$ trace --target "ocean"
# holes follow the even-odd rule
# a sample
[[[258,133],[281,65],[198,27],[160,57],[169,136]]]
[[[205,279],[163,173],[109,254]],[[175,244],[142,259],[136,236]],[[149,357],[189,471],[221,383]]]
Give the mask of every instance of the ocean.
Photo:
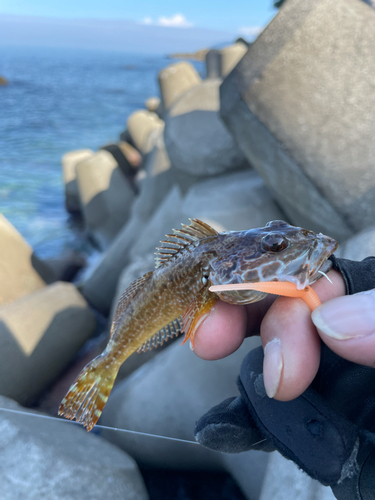
[[[82,230],[65,210],[61,162],[62,155],[71,150],[85,148],[96,150],[106,144],[117,141],[120,133],[124,130],[127,118],[133,111],[144,107],[145,100],[151,96],[158,95],[157,74],[164,67],[174,62],[164,56],[129,54],[130,53],[17,47],[0,47],[0,74],[9,80],[9,85],[0,88],[0,211],[16,228],[34,249],[39,258],[50,258],[58,255],[67,247],[89,254],[91,250]],[[204,73],[204,63],[192,62],[199,72]]]

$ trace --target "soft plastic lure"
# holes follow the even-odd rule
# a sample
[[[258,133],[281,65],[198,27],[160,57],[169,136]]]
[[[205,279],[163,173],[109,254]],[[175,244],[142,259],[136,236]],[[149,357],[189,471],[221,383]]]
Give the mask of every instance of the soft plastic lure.
[[[315,291],[309,286],[305,287],[303,290],[299,290],[295,284],[288,282],[260,282],[258,283],[248,283],[233,285],[225,285],[211,286],[209,291],[218,293],[221,292],[235,290],[251,290],[263,292],[268,294],[272,294],[296,298],[300,298],[304,300],[306,304],[310,307],[312,311],[322,303]]]
[[[181,330],[185,332],[185,342],[188,338],[193,342],[196,329],[218,299],[234,304],[246,304],[261,300],[269,293],[281,293],[268,287],[290,286],[295,297],[297,293],[304,297],[311,296],[309,285],[321,277],[322,273],[330,271],[331,262],[327,260],[337,247],[336,241],[329,237],[278,221],[269,222],[265,227],[242,231],[218,233],[215,229],[196,219],[191,219],[191,224],[167,235],[156,255],[156,269],[146,274],[131,284],[121,296],[115,313],[109,341],[105,351],[84,368],[60,405],[59,414],[71,419],[75,419],[91,430],[99,418],[108,398],[121,364],[135,351],[142,351],[154,347],[179,334]],[[248,284],[269,288],[249,289]],[[226,285],[225,290],[219,286]]]

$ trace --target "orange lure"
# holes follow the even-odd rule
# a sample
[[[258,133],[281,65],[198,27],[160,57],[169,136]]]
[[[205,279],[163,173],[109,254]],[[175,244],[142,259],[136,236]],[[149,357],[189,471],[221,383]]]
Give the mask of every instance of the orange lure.
[[[212,292],[219,292],[235,290],[252,290],[272,294],[303,299],[312,311],[316,308],[321,305],[321,301],[315,291],[309,286],[308,286],[301,290],[299,290],[295,284],[288,282],[259,282],[257,283],[247,283],[227,285],[223,285],[211,286],[209,290]]]

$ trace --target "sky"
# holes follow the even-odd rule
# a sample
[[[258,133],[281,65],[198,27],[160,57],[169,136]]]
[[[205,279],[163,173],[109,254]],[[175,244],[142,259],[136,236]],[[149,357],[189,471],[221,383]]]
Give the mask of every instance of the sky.
[[[0,45],[36,45],[65,46],[81,48],[101,46],[108,49],[134,45],[133,51],[141,51],[164,52],[172,43],[174,51],[193,50],[226,42],[230,42],[238,36],[243,36],[251,41],[272,18],[276,13],[271,0],[191,0],[180,4],[174,0],[140,0],[136,1],[116,0],[0,0]]]

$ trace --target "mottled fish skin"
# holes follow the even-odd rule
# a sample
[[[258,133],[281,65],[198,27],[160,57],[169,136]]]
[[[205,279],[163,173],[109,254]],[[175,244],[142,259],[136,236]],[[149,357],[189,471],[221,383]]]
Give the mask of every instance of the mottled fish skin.
[[[104,352],[89,364],[82,372],[62,402],[59,414],[78,420],[90,430],[98,419],[109,395],[119,368],[123,362],[157,332],[177,317],[184,315],[184,331],[190,339],[198,322],[209,310],[217,298],[233,304],[243,304],[261,300],[266,294],[253,291],[222,292],[217,295],[207,290],[212,285],[266,281],[290,281],[302,289],[320,278],[319,270],[327,272],[330,267],[329,257],[338,246],[332,238],[290,225],[282,221],[269,222],[265,227],[242,231],[219,233],[197,219],[191,219],[191,226],[184,226],[170,235],[158,252],[158,267],[132,284],[122,295],[117,308],[111,330],[111,337]]]
[[[313,283],[322,276],[319,271],[328,272],[331,267],[331,262],[326,260],[337,248],[337,243],[333,238],[297,227],[290,225],[283,221],[272,221],[262,228],[257,228],[245,231],[220,233],[215,243],[217,253],[219,257],[210,263],[210,272],[209,279],[213,285],[222,285],[238,283],[248,283],[270,281],[287,281],[293,283],[301,290]],[[250,290],[238,292],[225,292],[218,294],[221,300],[235,304],[244,304],[257,301],[268,295]],[[287,247],[280,252],[267,251],[267,247],[272,240],[284,243]]]

